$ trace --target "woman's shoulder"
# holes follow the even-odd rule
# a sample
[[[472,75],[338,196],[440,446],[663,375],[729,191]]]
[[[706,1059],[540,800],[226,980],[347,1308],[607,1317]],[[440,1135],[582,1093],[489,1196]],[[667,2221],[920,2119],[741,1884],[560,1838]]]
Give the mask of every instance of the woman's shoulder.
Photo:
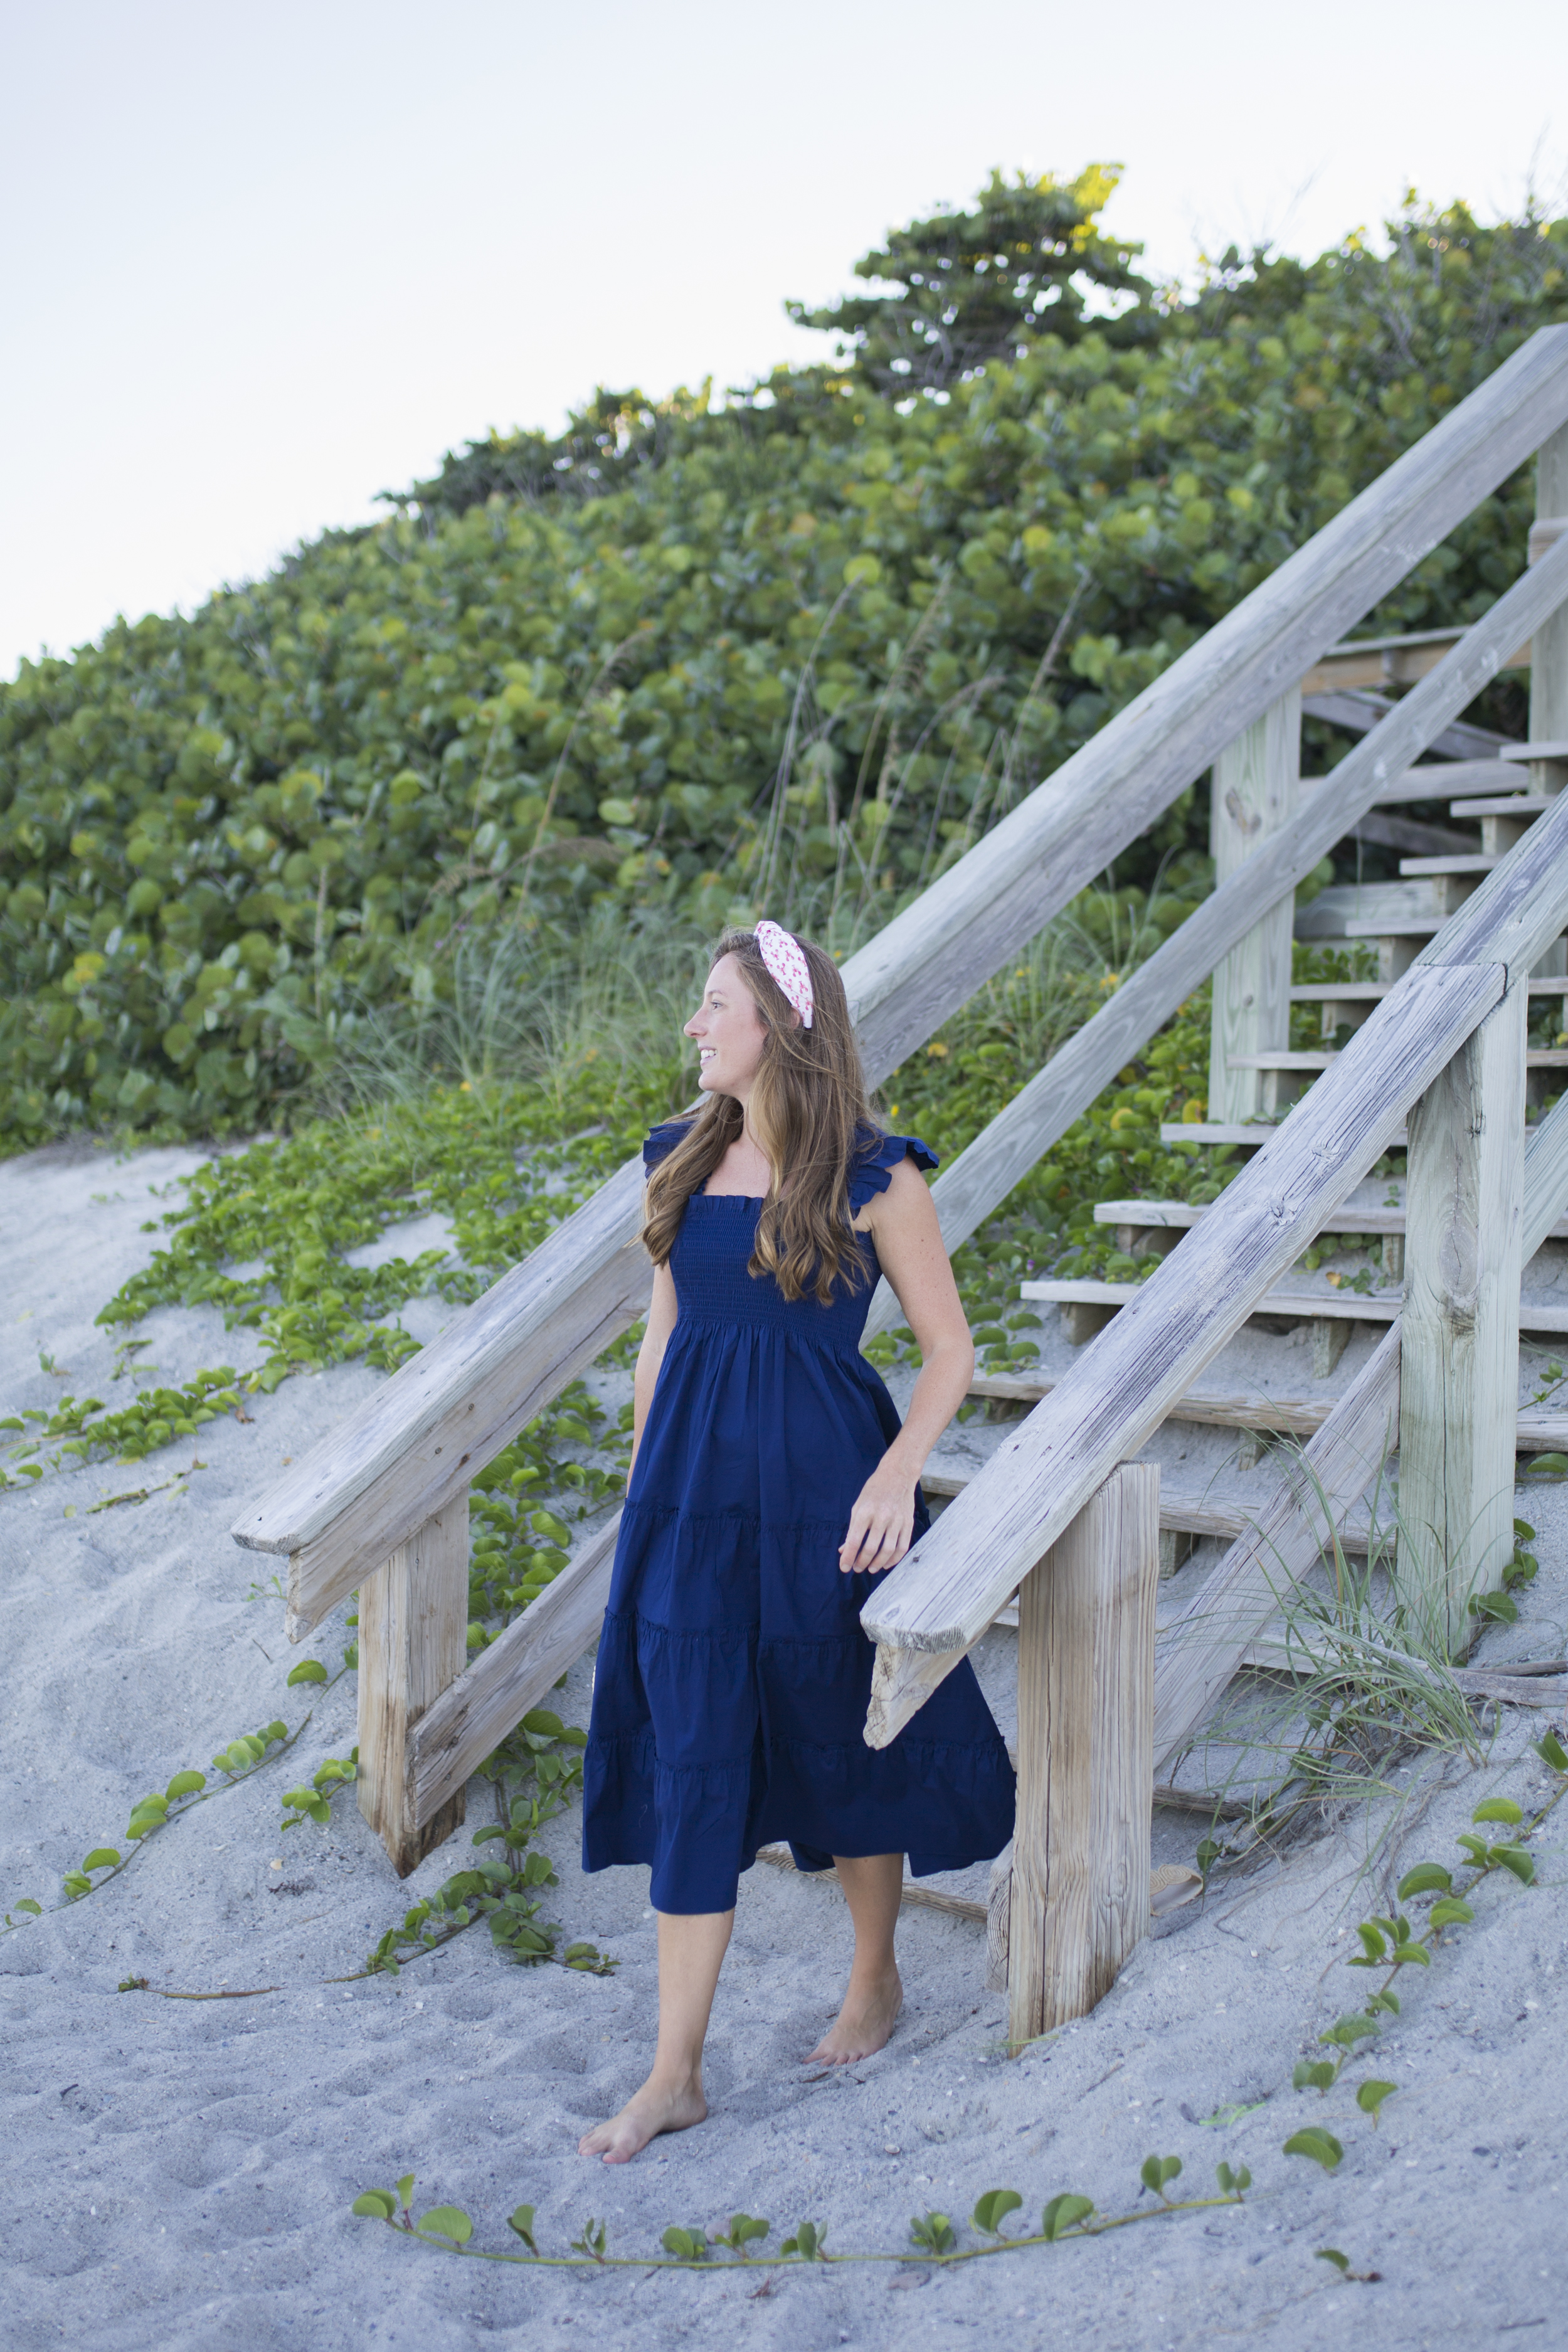
[[[852,1215],[858,1213],[871,1199],[888,1189],[894,1172],[907,1156],[923,1174],[939,1166],[939,1155],[919,1137],[884,1131],[880,1128],[865,1127],[858,1137],[849,1181],[849,1202]]]
[[[642,1148],[645,1167],[650,1173],[683,1140],[689,1131],[691,1122],[685,1118],[656,1124],[650,1130]]]

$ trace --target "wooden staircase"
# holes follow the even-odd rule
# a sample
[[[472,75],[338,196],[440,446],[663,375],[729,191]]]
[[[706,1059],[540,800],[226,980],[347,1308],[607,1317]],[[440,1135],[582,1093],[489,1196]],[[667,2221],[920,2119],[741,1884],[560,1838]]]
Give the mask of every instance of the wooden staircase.
[[[1521,1191],[1529,976],[1552,982],[1568,911],[1568,798],[1558,790],[1568,716],[1568,328],[1545,329],[1173,665],[844,967],[867,1076],[878,1084],[1207,770],[1218,814],[1217,887],[938,1179],[932,1192],[950,1250],[976,1229],[1201,982],[1215,974],[1216,1015],[1207,1127],[1177,1133],[1249,1146],[1248,1163],[1210,1211],[1184,1226],[1150,1213],[1146,1227],[1178,1245],[1117,1312],[868,1600],[861,1622],[879,1648],[867,1740],[884,1745],[1019,1591],[1020,1815],[1012,1896],[1010,2009],[1018,2040],[1097,2000],[1146,1923],[1152,1760],[1200,1722],[1277,1608],[1279,1578],[1309,1571],[1325,1531],[1288,1480],[1277,1486],[1154,1648],[1161,1516],[1153,1466],[1130,1461],[1168,1416],[1216,1410],[1203,1374],[1387,1150],[1408,1148],[1403,1311],[1306,1443],[1317,1490],[1342,1518],[1399,1436],[1403,1497],[1435,1537],[1426,1601],[1459,1641],[1466,1619],[1447,1563],[1478,1541],[1484,1573],[1511,1521],[1520,1263],[1568,1212],[1568,1118],[1562,1108],[1533,1129]],[[602,1528],[542,1594],[461,1672],[468,1483],[516,1432],[645,1311],[651,1279],[637,1242],[643,1178],[632,1160],[523,1263],[382,1385],[239,1518],[237,1541],[289,1560],[288,1634],[298,1641],[353,1589],[361,1593],[360,1801],[404,1874],[460,1821],[466,1777],[598,1633],[616,1530]],[[1288,1060],[1293,893],[1331,849],[1430,794],[1431,754],[1445,755],[1455,822],[1486,800],[1478,849],[1424,840],[1365,932],[1388,951],[1379,998],[1346,985],[1321,1004],[1354,1008],[1350,1045],[1309,1071]],[[1487,614],[1465,631],[1341,644],[1366,612],[1538,451],[1534,562]],[[1484,684],[1530,649],[1531,741],[1507,747],[1462,719]],[[1361,732],[1332,774],[1303,789],[1299,773],[1302,709]],[[1264,1110],[1265,1089],[1310,1082],[1284,1118]],[[1109,1815],[1077,1773],[1076,1756],[1099,1757],[1094,1789],[1119,1792]],[[879,1293],[867,1338],[902,1318]]]

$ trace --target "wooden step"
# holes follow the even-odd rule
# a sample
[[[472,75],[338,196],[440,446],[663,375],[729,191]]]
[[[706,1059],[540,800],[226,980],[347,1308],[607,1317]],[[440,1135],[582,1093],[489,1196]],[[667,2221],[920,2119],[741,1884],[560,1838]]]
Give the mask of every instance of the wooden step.
[[[1362,1002],[1369,1003],[1381,1001],[1395,983],[1374,981],[1357,981],[1292,985],[1289,992],[1291,1003]],[[1568,974],[1545,977],[1531,977],[1527,983],[1530,995],[1568,995]]]
[[[1505,763],[1548,761],[1568,761],[1568,738],[1506,744],[1500,750],[1499,759]]]
[[[1186,1423],[1300,1438],[1310,1438],[1323,1425],[1333,1407],[1334,1398],[1275,1398],[1259,1391],[1234,1392],[1194,1386],[1165,1418]],[[1517,1424],[1517,1450],[1521,1454],[1568,1451],[1568,1412],[1521,1406]],[[972,1397],[1031,1406],[1042,1401],[1057,1383],[1042,1375],[975,1375],[968,1391]]]
[[[1412,878],[1454,875],[1484,875],[1490,872],[1500,860],[1498,856],[1478,850],[1459,856],[1401,857],[1400,877]]]
[[[1248,1068],[1290,1072],[1322,1072],[1339,1058],[1341,1049],[1327,1047],[1321,1050],[1280,1050],[1254,1055],[1227,1055],[1227,1066],[1233,1069]],[[1553,1048],[1527,1048],[1525,1059],[1527,1068],[1552,1068],[1568,1066],[1568,1051]]]
[[[1373,807],[1397,806],[1418,801],[1442,801],[1454,793],[1482,794],[1518,792],[1517,770],[1497,760],[1456,760],[1407,770],[1378,793]]]
[[[1515,793],[1491,799],[1472,799],[1457,801],[1451,804],[1451,814],[1485,819],[1508,818],[1522,821],[1531,820],[1548,812],[1554,804],[1556,795]]]
[[[1159,1518],[1162,1531],[1232,1542],[1252,1524],[1254,1515],[1241,1504],[1219,1501],[1202,1492],[1173,1487],[1162,1477]],[[921,1475],[921,1485],[925,1496],[947,1501],[965,1490],[970,1476],[928,1467]],[[1365,1519],[1347,1522],[1341,1531],[1341,1539],[1346,1551],[1365,1554],[1371,1530]]]
[[[1323,1293],[1278,1288],[1263,1295],[1251,1308],[1250,1315],[1313,1321],[1356,1320],[1390,1323],[1400,1313],[1401,1294],[1396,1290],[1371,1294],[1332,1289]],[[1121,1307],[1136,1297],[1143,1286],[1137,1283],[1113,1283],[1089,1279],[1047,1279],[1021,1283],[1019,1294],[1023,1299],[1054,1304]],[[1528,1299],[1521,1300],[1521,1328],[1547,1334],[1568,1333],[1568,1302],[1560,1305]]]
[[[1189,1142],[1203,1145],[1226,1145],[1258,1150],[1279,1132],[1282,1121],[1271,1123],[1162,1122],[1160,1131],[1163,1143]],[[1399,1129],[1385,1147],[1388,1150],[1404,1150],[1406,1147],[1406,1130]]]
[[[1132,1199],[1096,1203],[1094,1222],[1124,1229],[1191,1228],[1207,1214],[1212,1204]],[[1405,1208],[1384,1202],[1360,1204],[1343,1203],[1332,1221],[1317,1228],[1320,1233],[1404,1234],[1406,1230]],[[1568,1241],[1568,1220],[1566,1216],[1552,1227],[1548,1239]],[[1568,1063],[1568,1053],[1555,1057]]]

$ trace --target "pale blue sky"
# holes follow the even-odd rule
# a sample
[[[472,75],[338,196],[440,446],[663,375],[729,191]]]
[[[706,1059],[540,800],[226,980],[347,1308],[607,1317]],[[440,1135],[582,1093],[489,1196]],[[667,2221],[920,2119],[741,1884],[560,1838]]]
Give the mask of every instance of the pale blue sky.
[[[445,448],[496,425],[552,425],[596,383],[733,382],[819,344],[786,325],[784,298],[829,299],[887,225],[975,190],[993,163],[1070,173],[1091,159],[1128,165],[1110,224],[1147,240],[1157,270],[1187,273],[1201,245],[1267,236],[1308,251],[1394,208],[1407,183],[1497,212],[1518,205],[1529,177],[1561,205],[1568,174],[1568,16],[1560,0],[1511,0],[1486,24],[1470,0],[1321,0],[1290,11],[1248,0],[1119,1],[1103,10],[1021,0],[798,0],[785,11],[704,0],[574,8],[527,0],[274,0],[240,8],[228,0],[81,0],[70,10],[10,4],[4,12],[6,120],[1,159],[5,355],[0,388],[0,676],[44,645],[61,651],[124,613],[171,608],[264,567],[303,535],[373,514],[374,493],[433,469]]]

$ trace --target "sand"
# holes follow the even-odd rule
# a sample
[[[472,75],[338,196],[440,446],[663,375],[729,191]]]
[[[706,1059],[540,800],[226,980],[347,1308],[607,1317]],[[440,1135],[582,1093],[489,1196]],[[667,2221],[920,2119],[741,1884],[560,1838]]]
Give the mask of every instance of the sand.
[[[547,1838],[561,1880],[549,1913],[618,1957],[612,1979],[503,1965],[480,1929],[392,1979],[339,1984],[410,1901],[464,1859],[465,1832],[401,1886],[349,1799],[327,1829],[279,1830],[280,1791],[354,1739],[352,1674],[321,1696],[291,1756],[163,1832],[121,1880],[0,1940],[0,2094],[6,2155],[0,2342],[264,2352],[264,2347],[749,2345],[1168,2347],[1237,2339],[1290,2346],[1373,2338],[1382,2347],[1568,2343],[1560,2142],[1568,1990],[1563,1841],[1555,1825],[1539,1842],[1540,1886],[1489,1881],[1468,1927],[1404,1994],[1404,2015],[1325,2101],[1290,2089],[1291,2064],[1369,1983],[1343,1965],[1354,1924],[1416,1858],[1458,1859],[1453,1839],[1485,1793],[1538,1802],[1547,1778],[1526,1747],[1545,1718],[1505,1714],[1480,1769],[1408,1769],[1405,1823],[1363,1876],[1369,1821],[1354,1816],[1173,1916],[1140,1950],[1100,2010],[1017,2062],[1003,2056],[1004,2000],[984,1989],[984,1934],[967,1922],[907,1909],[900,1937],[909,2003],[889,2049],[858,2068],[825,2077],[799,2062],[836,2004],[850,1943],[837,1889],[759,1865],[745,1880],[709,2048],[710,2122],[613,2172],[574,2154],[585,2125],[615,2111],[646,2070],[654,2028],[654,1930],[642,1872],[579,1873],[574,1814]],[[275,1714],[298,1726],[313,1694],[284,1687],[290,1654],[266,1565],[227,1538],[236,1508],[380,1377],[353,1366],[289,1383],[203,1432],[188,1480],[94,1515],[91,1503],[171,1478],[193,1449],[92,1467],[0,1496],[5,1660],[0,1906],[60,1900],[60,1874],[96,1843],[123,1844],[129,1804]],[[1149,2153],[1182,2157],[1180,2192],[1210,2193],[1218,2160],[1251,2168],[1248,2200],[937,2275],[896,2263],[758,2276],[545,2273],[461,2263],[349,2215],[356,2193],[416,2173],[416,2208],[450,2200],[474,2216],[477,2244],[504,2248],[510,2209],[531,2201],[542,2241],[561,2251],[590,2213],[607,2221],[610,2252],[651,2251],[667,2222],[714,2227],[738,2208],[770,2218],[774,2243],[805,2215],[826,2226],[830,2248],[898,2251],[928,2205],[963,2221],[982,2190],[1016,2187],[1030,2217],[1062,2189],[1118,2212],[1151,2204],[1137,2170]],[[91,1318],[153,1244],[139,1228],[195,1154],[163,1150],[121,1161],[84,1149],[46,1151],[0,1167],[0,1410],[113,1389],[114,1341]],[[1541,1531],[1542,1578],[1482,1655],[1560,1655],[1568,1605],[1568,1509],[1556,1488],[1521,1500]],[[253,1356],[214,1312],[163,1311],[142,1327],[165,1379]],[[1280,2151],[1289,2133],[1316,2122],[1345,2144],[1335,2175]],[[180,1991],[279,1988],[258,1999],[191,2002],[115,1990],[130,1975]],[[1375,2131],[1352,2093],[1372,2073],[1397,2082]],[[982,1669],[1005,1714],[1011,1637],[993,1634]],[[1189,1856],[1202,1824],[1162,1815],[1162,1851]],[[307,1646],[335,1673],[346,1635],[336,1619]],[[1380,2284],[1345,2283],[1314,2251],[1329,2244]],[[584,1721],[591,1664],[583,1662],[559,1704]],[[407,1318],[424,1337],[450,1311],[426,1300]]]

